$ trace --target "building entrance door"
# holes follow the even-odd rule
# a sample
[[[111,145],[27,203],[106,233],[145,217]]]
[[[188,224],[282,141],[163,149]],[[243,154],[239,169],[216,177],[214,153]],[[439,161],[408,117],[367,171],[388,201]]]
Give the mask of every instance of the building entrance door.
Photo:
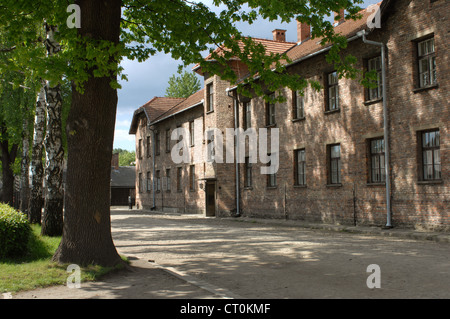
[[[206,183],[206,216],[214,216],[216,215],[215,211],[216,205],[216,200],[215,202],[216,196],[216,187],[215,183]]]

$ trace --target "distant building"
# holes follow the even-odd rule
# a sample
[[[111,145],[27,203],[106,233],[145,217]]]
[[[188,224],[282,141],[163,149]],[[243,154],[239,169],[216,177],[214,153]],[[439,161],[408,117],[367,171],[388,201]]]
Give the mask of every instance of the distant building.
[[[134,206],[135,198],[135,190],[136,168],[133,166],[119,166],[119,153],[113,154],[111,172],[111,206],[128,206],[128,198],[130,195]]]

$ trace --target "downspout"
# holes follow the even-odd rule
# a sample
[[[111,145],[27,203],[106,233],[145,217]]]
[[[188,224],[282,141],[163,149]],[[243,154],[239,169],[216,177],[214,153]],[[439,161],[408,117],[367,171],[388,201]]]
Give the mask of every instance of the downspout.
[[[151,128],[150,127],[151,124],[149,124],[148,127],[149,130],[152,131],[152,189],[153,201],[153,205],[151,208],[151,210],[155,210],[156,208],[155,189],[155,130]]]
[[[236,168],[235,166],[236,176],[236,217],[240,217],[240,182],[239,175],[240,177],[239,170],[239,137],[240,133],[236,134],[236,129],[238,129],[238,100],[236,96],[230,95],[231,90],[228,87],[226,90],[227,96],[232,98],[234,101],[234,118],[235,134],[236,138],[235,145],[235,162]]]
[[[385,51],[385,45],[382,43],[369,40],[366,39],[366,34],[365,30],[361,30],[357,35],[362,37],[363,42],[367,44],[381,47],[382,78],[382,82],[383,86],[382,90],[383,108],[384,135],[385,151],[385,165],[386,187],[386,203],[387,219],[386,228],[392,228],[391,220],[391,216],[390,185],[390,150],[389,146],[388,113],[387,109],[386,78]]]

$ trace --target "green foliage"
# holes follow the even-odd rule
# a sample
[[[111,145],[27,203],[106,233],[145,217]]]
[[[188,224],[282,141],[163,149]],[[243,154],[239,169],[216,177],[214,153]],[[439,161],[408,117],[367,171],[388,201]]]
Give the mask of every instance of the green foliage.
[[[112,75],[126,79],[118,62],[124,57],[132,60],[145,61],[157,52],[163,52],[178,60],[182,60],[185,66],[198,62],[203,70],[210,74],[218,74],[225,80],[236,83],[238,79],[227,61],[231,58],[238,58],[249,67],[249,75],[240,85],[238,90],[242,92],[249,88],[261,96],[267,86],[277,89],[288,87],[294,90],[303,90],[309,83],[285,72],[286,56],[278,54],[266,54],[264,47],[243,36],[236,27],[236,22],[246,22],[251,24],[261,17],[270,21],[279,19],[283,22],[308,22],[312,28],[312,38],[320,38],[323,45],[335,44],[334,49],[328,53],[328,61],[333,64],[341,76],[354,78],[357,72],[354,66],[354,57],[339,55],[340,50],[346,47],[346,40],[334,33],[334,28],[328,17],[344,7],[347,12],[346,19],[358,19],[359,6],[364,0],[214,0],[212,4],[223,9],[214,11],[201,2],[181,0],[122,0],[122,19],[120,43],[113,43],[108,41],[79,36],[76,29],[69,29],[66,24],[66,20],[69,15],[66,11],[67,3],[63,1],[51,0],[20,1],[4,0],[0,8],[0,32],[7,29],[9,34],[1,46],[9,63],[1,64],[0,69],[8,65],[18,69],[32,70],[35,74],[49,80],[56,81],[66,78],[74,83],[79,91],[83,90],[82,84],[90,77],[100,77]],[[59,26],[56,39],[62,46],[61,52],[47,59],[42,59],[43,47],[40,42],[43,32],[36,29],[37,24],[41,26],[44,18],[50,24]],[[203,56],[205,51],[209,52],[216,63],[204,61]],[[120,87],[117,81],[113,79],[110,84],[114,88]],[[224,47],[228,50],[215,50]]]
[[[28,243],[30,238],[31,230],[29,223],[25,214],[18,211],[6,204],[0,203],[0,258],[5,258],[3,257],[22,255],[27,252]]]
[[[169,78],[168,86],[166,89],[166,97],[186,98],[201,89],[200,81],[194,73],[185,71],[183,73],[180,71],[178,71],[179,76],[173,75]]]
[[[122,148],[118,148],[113,150],[113,153],[119,153],[119,166],[135,166],[136,164],[136,156],[135,151],[129,152],[131,151],[120,149]]]

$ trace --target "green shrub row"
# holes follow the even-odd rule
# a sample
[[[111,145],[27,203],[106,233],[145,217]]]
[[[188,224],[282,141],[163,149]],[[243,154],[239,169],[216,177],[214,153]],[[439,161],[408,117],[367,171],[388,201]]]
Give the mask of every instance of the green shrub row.
[[[29,239],[31,234],[31,228],[26,216],[26,215],[18,211],[6,204],[0,202],[0,258],[22,255],[26,253]]]

